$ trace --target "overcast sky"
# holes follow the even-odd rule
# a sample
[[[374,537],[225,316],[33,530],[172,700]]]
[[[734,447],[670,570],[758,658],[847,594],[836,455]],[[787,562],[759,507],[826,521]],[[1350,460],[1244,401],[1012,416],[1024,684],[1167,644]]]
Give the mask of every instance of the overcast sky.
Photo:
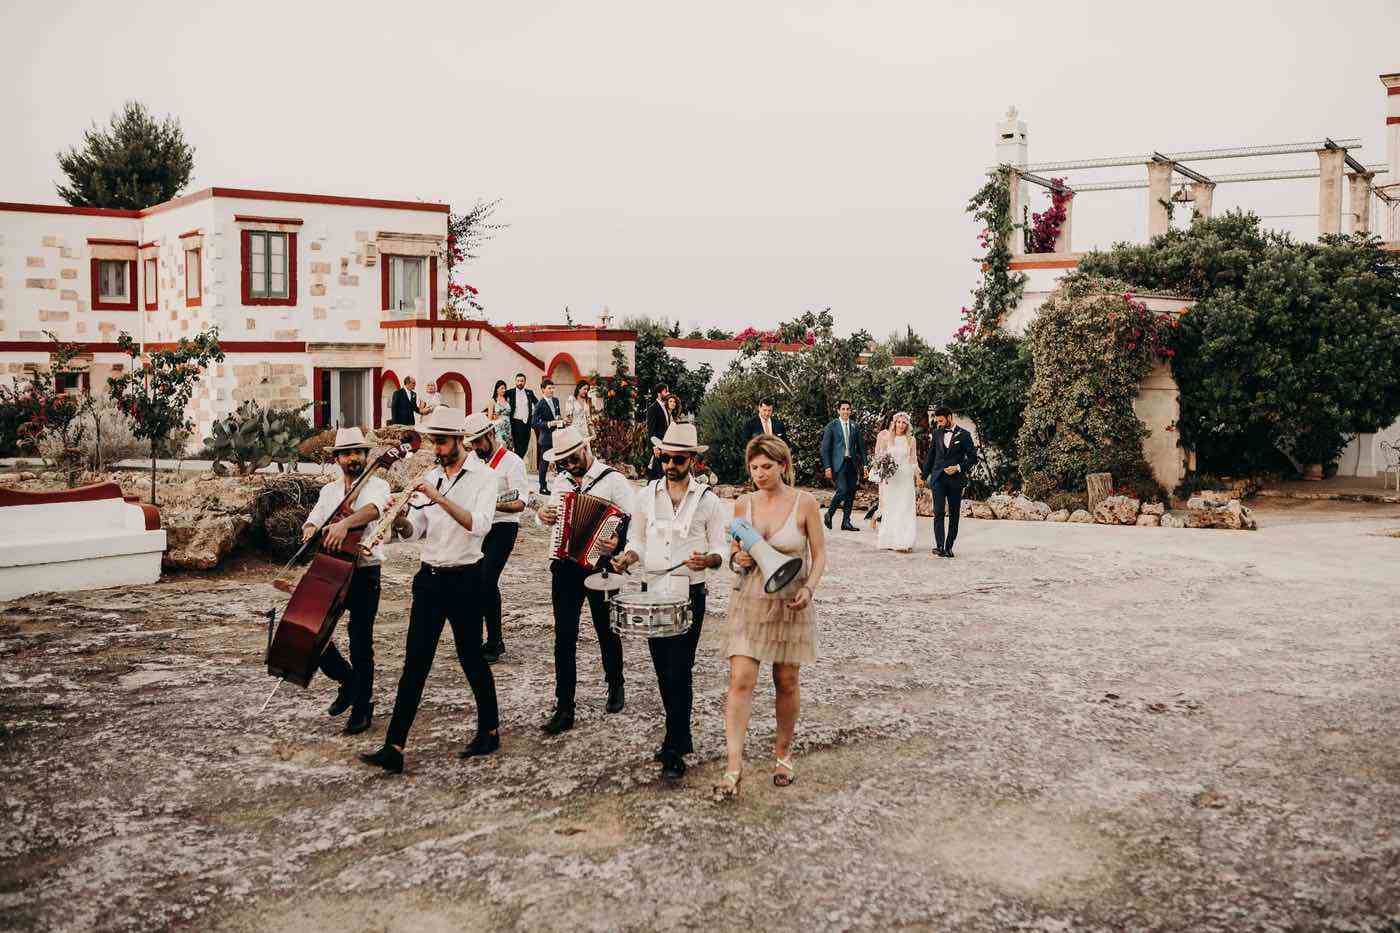
[[[190,190],[219,185],[452,202],[500,197],[499,219],[510,224],[470,271],[494,321],[560,321],[566,303],[585,321],[607,304],[615,315],[662,315],[705,326],[770,325],[810,307],[832,306],[843,331],[863,326],[881,336],[906,323],[940,342],[951,333],[975,279],[975,227],[962,209],[993,158],[996,124],[1013,102],[1029,125],[1032,161],[1351,136],[1363,137],[1362,162],[1383,162],[1384,93],[1376,75],[1400,69],[1400,0],[1356,0],[1340,7],[1312,2],[971,2],[838,3],[708,2],[371,3],[241,0],[237,3],[0,1],[0,127],[0,200],[57,202],[55,153],[131,97],[179,118],[198,155]],[[1075,247],[1143,237],[1145,191],[1116,196],[1085,194],[1076,206]],[[1243,202],[1310,236],[1316,219],[1281,216],[1317,210],[1313,186],[1222,185],[1216,210]],[[1253,161],[1199,165],[1226,172],[1266,167]],[[1316,166],[1308,157],[1270,165]]]

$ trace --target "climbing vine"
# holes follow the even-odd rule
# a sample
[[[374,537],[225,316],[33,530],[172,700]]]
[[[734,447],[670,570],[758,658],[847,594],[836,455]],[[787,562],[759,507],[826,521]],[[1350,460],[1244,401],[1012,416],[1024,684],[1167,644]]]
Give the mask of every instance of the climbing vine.
[[[1068,205],[1074,196],[1073,191],[1064,186],[1064,178],[1051,178],[1054,185],[1050,192],[1051,204],[1046,211],[1032,213],[1031,223],[1026,232],[1026,250],[1031,253],[1047,253],[1054,252],[1056,243],[1064,224],[1068,218]]]
[[[1012,273],[1010,268],[1011,254],[1006,242],[1021,225],[1015,223],[1010,213],[1010,169],[998,168],[988,173],[988,180],[969,202],[966,210],[984,225],[978,239],[985,252],[980,258],[983,280],[975,291],[972,307],[964,310],[964,318],[977,331],[994,331],[1019,301],[1027,279],[1023,273]]]

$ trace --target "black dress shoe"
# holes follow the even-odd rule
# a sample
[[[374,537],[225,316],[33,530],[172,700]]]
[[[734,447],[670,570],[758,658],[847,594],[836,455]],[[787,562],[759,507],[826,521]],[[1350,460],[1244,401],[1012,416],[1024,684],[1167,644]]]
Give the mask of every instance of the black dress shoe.
[[[474,739],[460,752],[458,757],[464,759],[492,754],[500,749],[500,739],[498,733],[488,733],[478,732]]]
[[[935,546],[932,550],[932,554],[937,557],[942,558],[946,556],[945,550],[941,547]]]
[[[550,735],[557,735],[574,728],[574,710],[570,707],[557,707],[550,720],[541,727],[543,732]]]
[[[843,522],[840,530],[847,531],[851,531],[856,532],[860,531],[860,529],[848,522]]]
[[[488,643],[482,646],[482,656],[484,661],[489,664],[496,663],[504,652],[504,648],[503,644],[497,643]]]
[[[684,759],[679,753],[667,749],[663,756],[661,773],[662,777],[668,780],[677,780],[683,777],[687,769]]]
[[[403,772],[404,760],[402,752],[387,744],[374,753],[364,753],[359,756],[364,763],[382,768],[386,772],[398,774]]]
[[[327,715],[333,717],[338,716],[350,708],[353,702],[353,695],[349,685],[342,683],[339,687],[337,694],[334,700],[327,710]]]
[[[832,527],[833,514],[827,514],[824,519],[824,524],[829,531]]]
[[[618,685],[609,687],[608,696],[606,707],[606,712],[610,714],[620,713],[624,708],[625,704],[625,695],[624,686],[620,684]]]
[[[372,723],[373,705],[371,704],[365,707],[353,709],[343,731],[347,735],[353,735],[362,733],[368,730]]]
[[[662,762],[668,750],[665,746],[658,746],[654,751],[652,760],[655,762]]]
[[[954,558],[954,554],[950,547],[944,551],[943,556],[950,559]]]

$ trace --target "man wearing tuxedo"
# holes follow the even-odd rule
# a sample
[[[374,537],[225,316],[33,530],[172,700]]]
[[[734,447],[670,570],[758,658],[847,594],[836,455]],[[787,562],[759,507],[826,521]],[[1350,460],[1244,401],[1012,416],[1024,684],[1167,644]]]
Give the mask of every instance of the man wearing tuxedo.
[[[514,387],[507,390],[506,397],[510,410],[510,423],[512,446],[515,453],[524,459],[527,452],[537,400],[535,393],[526,387],[526,377],[524,373],[516,373]]]
[[[542,395],[535,407],[532,424],[536,431],[538,476],[541,495],[549,494],[547,479],[549,463],[544,456],[553,445],[553,435],[556,430],[564,425],[559,401],[554,394],[554,383],[549,378],[542,380],[541,389]]]
[[[413,426],[416,422],[419,401],[416,391],[416,381],[412,375],[404,377],[400,388],[395,391],[391,399],[391,424]]]
[[[758,403],[756,416],[747,423],[744,438],[745,444],[754,437],[764,434],[775,435],[791,446],[784,422],[774,415],[774,406],[771,399],[765,398]]]
[[[860,428],[851,419],[852,405],[844,399],[838,403],[838,417],[827,425],[822,435],[820,454],[826,478],[835,484],[835,492],[825,516],[825,525],[830,530],[833,517],[838,507],[843,509],[842,531],[860,531],[850,521],[856,488],[866,459]]]
[[[647,413],[647,431],[649,437],[658,438],[663,437],[672,420],[665,404],[670,391],[666,385],[659,385],[656,390],[655,398]],[[653,446],[653,454],[648,466],[648,478],[653,481],[662,477],[662,469],[659,459],[659,449]]]
[[[954,423],[951,410],[943,406],[929,409],[932,438],[921,472],[933,495],[934,546],[932,556],[954,558],[953,549],[959,526],[961,497],[969,474],[977,459],[976,450],[970,432]],[[946,537],[944,527],[945,512],[947,516]]]

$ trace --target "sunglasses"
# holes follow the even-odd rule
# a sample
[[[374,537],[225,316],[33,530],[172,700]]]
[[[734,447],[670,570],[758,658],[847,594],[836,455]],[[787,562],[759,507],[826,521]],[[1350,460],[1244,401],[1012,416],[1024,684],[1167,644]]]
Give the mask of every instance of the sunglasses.
[[[565,468],[576,465],[582,465],[583,461],[583,456],[581,451],[561,458],[556,461],[560,466],[566,467]]]
[[[691,457],[687,454],[672,454],[664,453],[659,455],[659,462],[662,464],[674,463],[678,465],[685,465]]]
[[[447,443],[457,438],[453,435],[435,435],[431,434],[426,437],[430,443],[435,445]]]

